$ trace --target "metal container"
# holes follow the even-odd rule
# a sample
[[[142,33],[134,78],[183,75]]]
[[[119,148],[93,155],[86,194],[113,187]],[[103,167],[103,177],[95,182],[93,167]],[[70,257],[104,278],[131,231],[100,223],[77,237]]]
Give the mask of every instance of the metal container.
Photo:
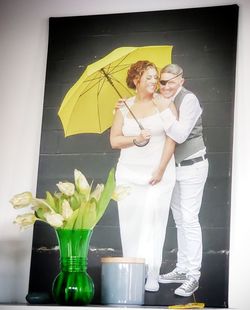
[[[101,259],[102,266],[101,281],[101,302],[104,304],[121,304],[140,305],[144,305],[145,281],[145,260],[140,258],[112,257],[106,257]]]

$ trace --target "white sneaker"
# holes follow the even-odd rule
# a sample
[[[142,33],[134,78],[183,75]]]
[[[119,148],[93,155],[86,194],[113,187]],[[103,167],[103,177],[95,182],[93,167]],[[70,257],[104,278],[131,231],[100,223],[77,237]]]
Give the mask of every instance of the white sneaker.
[[[146,291],[155,292],[159,290],[159,285],[158,280],[154,277],[155,278],[151,277],[148,277],[145,285],[145,289]]]
[[[184,283],[187,279],[186,275],[185,273],[181,273],[174,269],[173,271],[166,274],[163,274],[159,276],[159,283]]]
[[[199,284],[197,280],[192,277],[188,277],[186,281],[179,287],[174,291],[175,294],[180,296],[187,297],[191,296],[199,287]]]

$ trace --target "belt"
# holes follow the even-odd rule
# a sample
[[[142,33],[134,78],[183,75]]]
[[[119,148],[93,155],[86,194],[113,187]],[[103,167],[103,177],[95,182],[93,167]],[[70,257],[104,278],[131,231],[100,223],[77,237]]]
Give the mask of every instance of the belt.
[[[193,164],[204,160],[207,159],[207,154],[204,155],[199,157],[198,157],[186,160],[181,161],[178,165],[176,162],[175,166],[177,167],[184,166],[194,165]]]

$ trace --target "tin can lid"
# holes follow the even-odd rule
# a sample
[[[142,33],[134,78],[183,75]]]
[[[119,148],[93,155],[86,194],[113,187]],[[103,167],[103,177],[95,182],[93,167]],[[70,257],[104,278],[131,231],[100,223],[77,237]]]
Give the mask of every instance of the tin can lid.
[[[146,259],[142,258],[126,257],[102,257],[101,259],[101,263],[127,263],[144,264]]]

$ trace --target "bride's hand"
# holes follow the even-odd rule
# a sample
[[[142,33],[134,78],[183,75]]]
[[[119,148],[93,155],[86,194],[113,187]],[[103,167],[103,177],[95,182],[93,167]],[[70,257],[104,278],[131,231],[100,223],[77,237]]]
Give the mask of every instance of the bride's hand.
[[[139,136],[137,136],[136,141],[137,142],[139,143],[144,142],[150,139],[151,137],[151,135],[150,130],[147,129],[143,129],[143,131],[142,129]]]
[[[154,185],[160,182],[163,176],[164,173],[165,172],[160,169],[157,169],[157,170],[153,172],[152,176],[149,182],[149,184]]]

